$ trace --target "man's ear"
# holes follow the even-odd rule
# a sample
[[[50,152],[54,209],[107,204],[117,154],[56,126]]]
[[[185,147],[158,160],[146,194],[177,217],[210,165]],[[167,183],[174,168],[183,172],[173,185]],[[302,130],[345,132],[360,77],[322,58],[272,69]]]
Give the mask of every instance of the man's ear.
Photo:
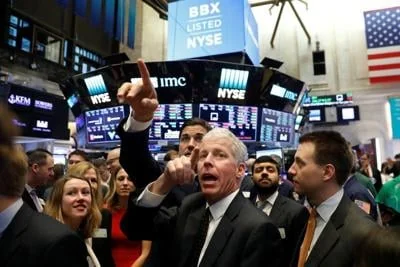
[[[34,173],[37,173],[39,170],[39,166],[40,168],[39,164],[35,163],[33,164],[32,164],[31,168]]]
[[[246,166],[245,163],[239,163],[238,167],[237,168],[237,176],[238,178],[242,178],[244,175],[246,170]]]
[[[324,168],[323,171],[323,179],[324,181],[328,181],[335,177],[336,172],[335,167],[331,164],[327,164],[322,168]]]

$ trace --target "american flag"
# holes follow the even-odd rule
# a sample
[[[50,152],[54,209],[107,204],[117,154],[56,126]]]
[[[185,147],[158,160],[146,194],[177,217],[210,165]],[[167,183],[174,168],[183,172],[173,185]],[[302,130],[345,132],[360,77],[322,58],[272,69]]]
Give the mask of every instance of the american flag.
[[[396,82],[400,82],[400,6],[384,9],[364,12],[365,25],[367,45],[369,75],[370,83]]]

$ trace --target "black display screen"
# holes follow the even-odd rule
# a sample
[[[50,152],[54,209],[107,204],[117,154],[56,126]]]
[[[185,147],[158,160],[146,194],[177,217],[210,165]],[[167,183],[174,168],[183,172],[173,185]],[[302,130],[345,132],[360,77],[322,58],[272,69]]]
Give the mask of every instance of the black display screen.
[[[219,127],[226,128],[233,132],[240,140],[245,141],[256,141],[257,132],[257,128],[258,108],[256,107],[245,106],[229,105],[199,104],[199,117],[209,122],[211,126],[215,127]]]
[[[120,139],[116,133],[116,129],[121,121],[125,116],[124,106],[117,106],[95,110],[87,111],[85,113],[86,127],[87,143],[90,144],[118,142]]]
[[[149,133],[149,139],[154,141],[159,140],[178,140],[181,127],[186,120],[193,118],[192,104],[161,104],[157,109],[154,114],[153,121]]]
[[[262,109],[260,132],[260,142],[268,142],[273,143],[278,142],[289,143],[293,141],[294,129],[294,115],[289,113],[282,112],[265,108]]]

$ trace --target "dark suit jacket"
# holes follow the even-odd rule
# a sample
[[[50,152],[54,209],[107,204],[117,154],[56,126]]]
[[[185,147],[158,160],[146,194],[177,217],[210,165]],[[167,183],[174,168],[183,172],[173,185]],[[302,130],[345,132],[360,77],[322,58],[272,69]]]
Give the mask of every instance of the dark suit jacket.
[[[83,267],[88,266],[87,257],[87,251],[83,240],[65,225],[46,215],[34,211],[24,203],[23,205],[4,232],[0,240],[0,266],[5,267],[17,267],[21,266],[28,267],[52,267],[57,266],[68,267],[75,266]]]
[[[377,192],[380,190],[383,184],[382,183],[381,172],[380,174],[379,170],[373,167],[372,168],[372,173],[373,179],[374,177],[376,181],[374,185],[374,186]],[[360,171],[360,173],[368,177],[369,177],[367,173],[363,171]]]
[[[238,266],[245,267],[264,266],[267,261],[269,266],[278,266],[280,258],[279,251],[280,236],[276,228],[267,217],[255,207],[239,193],[234,199],[223,216],[206,250],[200,265],[202,267],[215,266],[223,267],[227,266],[232,267]],[[201,192],[185,197],[179,210],[171,211],[168,217],[165,212],[159,217],[159,208],[144,208],[131,203],[128,209],[132,209],[131,215],[135,214],[134,218],[126,214],[121,222],[121,229],[129,238],[139,240],[161,238],[168,238],[173,240],[169,246],[172,258],[166,261],[168,266],[183,267],[189,266],[191,252],[199,226],[202,214],[206,206],[205,200]]]
[[[285,256],[282,259],[280,266],[290,266],[290,264],[294,259],[297,264],[297,253],[296,249],[298,248],[297,245],[302,237],[303,231],[307,224],[309,213],[307,209],[302,205],[288,198],[283,196],[279,193],[273,206],[271,212],[269,216],[272,221],[279,229],[285,233],[285,237],[283,241],[284,251]],[[257,193],[255,188],[251,191],[250,200],[255,204],[257,197]]]
[[[305,264],[306,267],[314,267],[318,266],[329,267],[352,267],[354,262],[354,253],[358,253],[354,249],[358,247],[363,237],[372,229],[379,226],[374,223],[371,217],[363,211],[346,196],[344,195],[338,207],[332,215],[314,246]]]
[[[34,204],[33,200],[30,195],[26,189],[24,189],[22,196],[22,198],[25,204],[26,203],[32,210],[37,211],[38,211],[35,204]]]
[[[343,187],[344,191],[345,194],[353,201],[360,201],[364,202],[369,203],[370,207],[369,214],[370,215],[376,220],[377,220],[377,206],[375,200],[366,187],[365,187],[356,179],[355,175],[352,175],[345,183]]]
[[[112,242],[111,238],[112,224],[112,217],[111,212],[107,209],[102,209],[101,211],[102,219],[99,228],[100,231],[106,231],[107,235],[106,237],[99,237],[95,235],[92,239],[92,248],[99,262],[102,267],[114,267],[115,265],[112,255]]]

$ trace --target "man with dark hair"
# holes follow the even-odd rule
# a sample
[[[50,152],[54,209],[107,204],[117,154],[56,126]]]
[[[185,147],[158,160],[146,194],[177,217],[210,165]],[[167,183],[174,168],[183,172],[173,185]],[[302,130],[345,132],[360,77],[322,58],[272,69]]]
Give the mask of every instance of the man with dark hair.
[[[60,266],[64,267],[77,266],[81,267],[88,266],[86,258],[87,252],[84,243],[79,236],[65,225],[45,215],[33,211],[28,205],[24,203],[21,197],[24,190],[25,178],[28,168],[26,156],[23,152],[13,145],[13,139],[17,135],[17,131],[11,120],[13,116],[7,109],[0,105],[0,217],[0,266],[4,267],[27,266],[40,266],[47,267]]]
[[[87,161],[89,161],[89,158],[86,152],[78,149],[77,149],[73,151],[68,155],[68,163],[67,168],[69,169],[71,166],[80,162]]]
[[[304,237],[300,249],[298,260],[298,266],[353,266],[353,257],[354,249],[359,245],[359,237],[364,233],[360,231],[367,231],[378,226],[373,222],[372,218],[355,205],[344,193],[342,187],[348,176],[353,165],[353,158],[346,141],[338,132],[330,131],[322,131],[305,134],[299,140],[299,145],[295,155],[294,162],[288,171],[293,177],[295,191],[306,197],[305,204],[310,210],[310,215]],[[359,225],[365,226],[362,230]]]
[[[296,254],[295,251],[302,234],[304,228],[307,223],[308,216],[309,214],[306,208],[293,200],[281,195],[278,190],[280,178],[280,164],[271,157],[269,156],[262,156],[256,159],[252,167],[254,187],[251,192],[250,199],[255,205],[271,218],[273,222],[279,229],[284,246],[285,257],[281,261],[281,267],[289,266]]]
[[[363,153],[360,158],[360,173],[370,178],[377,192],[381,189],[382,185],[382,181],[381,174],[378,169],[374,166],[373,166],[371,161],[371,157],[369,153]]]
[[[39,148],[32,151],[27,151],[28,161],[28,172],[26,176],[26,182],[25,189],[22,196],[24,202],[28,204],[32,209],[39,212],[43,211],[44,202],[39,196],[38,190],[47,183],[48,180],[54,176],[54,162],[52,154],[48,151],[44,149]]]

